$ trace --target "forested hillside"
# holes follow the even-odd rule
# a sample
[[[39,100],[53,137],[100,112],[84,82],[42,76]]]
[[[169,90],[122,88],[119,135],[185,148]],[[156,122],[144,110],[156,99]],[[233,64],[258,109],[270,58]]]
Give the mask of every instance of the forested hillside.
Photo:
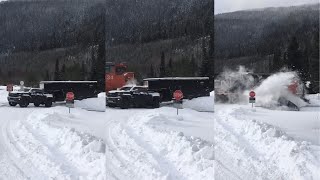
[[[68,80],[97,79],[96,75],[90,73],[94,69],[104,63],[104,44],[105,6],[105,1],[101,0],[57,0],[53,1],[49,0],[41,1],[6,1],[0,3],[0,66],[0,83],[15,82],[23,79],[33,85],[42,80]],[[99,58],[103,62],[99,64]]]
[[[138,78],[146,77],[171,76],[190,76],[201,75],[208,76],[213,70],[208,69],[213,66],[207,65],[212,61],[213,53],[213,0],[141,0],[137,1],[123,0],[107,2],[107,18],[106,22],[107,38],[107,61],[123,62],[127,62],[130,69],[136,73]],[[201,70],[202,63],[207,69]]]
[[[319,4],[292,7],[270,8],[235,12],[215,15],[215,73],[221,72],[225,67],[234,68],[238,65],[243,65],[257,72],[270,73],[277,71],[284,67],[289,67],[290,69],[297,70],[301,73],[301,77],[305,80],[309,80],[314,81],[314,84],[318,84],[319,80]]]

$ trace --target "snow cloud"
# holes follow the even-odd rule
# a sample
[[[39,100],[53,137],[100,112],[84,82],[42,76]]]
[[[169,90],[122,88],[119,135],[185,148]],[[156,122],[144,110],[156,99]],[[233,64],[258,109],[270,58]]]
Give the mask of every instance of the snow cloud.
[[[317,3],[320,1],[316,0],[267,0],[253,0],[255,1],[249,0],[216,0],[215,3],[215,14],[218,14],[223,13],[236,11],[250,9],[258,8],[273,7],[277,7],[294,6],[298,5],[307,4]]]

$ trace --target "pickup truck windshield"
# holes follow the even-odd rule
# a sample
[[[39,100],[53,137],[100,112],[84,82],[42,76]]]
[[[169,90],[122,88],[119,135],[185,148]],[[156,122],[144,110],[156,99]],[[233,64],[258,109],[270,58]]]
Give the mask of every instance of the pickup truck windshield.
[[[128,91],[133,87],[123,87],[119,90]]]

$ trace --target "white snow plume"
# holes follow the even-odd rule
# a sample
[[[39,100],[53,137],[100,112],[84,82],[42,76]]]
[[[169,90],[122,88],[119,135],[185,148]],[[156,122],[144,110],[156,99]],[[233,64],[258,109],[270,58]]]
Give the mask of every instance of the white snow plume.
[[[126,82],[126,86],[132,86],[137,85],[137,80],[135,79],[131,79]]]
[[[279,98],[284,98],[292,102],[299,107],[305,106],[307,104],[298,96],[293,94],[288,90],[288,86],[295,80],[300,81],[298,76],[296,72],[290,71],[288,72],[280,72],[272,75],[262,82],[260,86],[259,86],[255,89],[256,95],[256,99],[257,105],[261,105],[261,106],[273,108],[273,107],[277,107]],[[298,87],[298,94],[299,92],[304,87]],[[248,96],[248,91],[244,93]]]
[[[246,90],[253,88],[254,84],[254,78],[244,66],[239,66],[238,71],[227,70],[222,73],[215,82],[215,86],[217,89],[216,93],[222,93],[227,94],[228,100],[233,103],[236,102],[245,102],[248,100],[243,96],[243,92]]]

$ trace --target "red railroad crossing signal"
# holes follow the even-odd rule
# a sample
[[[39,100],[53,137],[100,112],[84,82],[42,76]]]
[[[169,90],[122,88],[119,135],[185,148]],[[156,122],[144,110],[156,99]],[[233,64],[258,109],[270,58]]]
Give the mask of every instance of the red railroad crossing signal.
[[[256,95],[254,91],[250,91],[249,96],[253,98],[254,96],[255,98],[255,94]]]
[[[176,101],[180,101],[183,97],[183,94],[181,90],[176,90],[173,94],[173,96]]]
[[[68,92],[66,95],[66,100],[69,101],[73,101],[74,99],[74,93],[72,92]]]
[[[13,91],[13,84],[8,84],[7,87],[7,91],[9,92]]]

